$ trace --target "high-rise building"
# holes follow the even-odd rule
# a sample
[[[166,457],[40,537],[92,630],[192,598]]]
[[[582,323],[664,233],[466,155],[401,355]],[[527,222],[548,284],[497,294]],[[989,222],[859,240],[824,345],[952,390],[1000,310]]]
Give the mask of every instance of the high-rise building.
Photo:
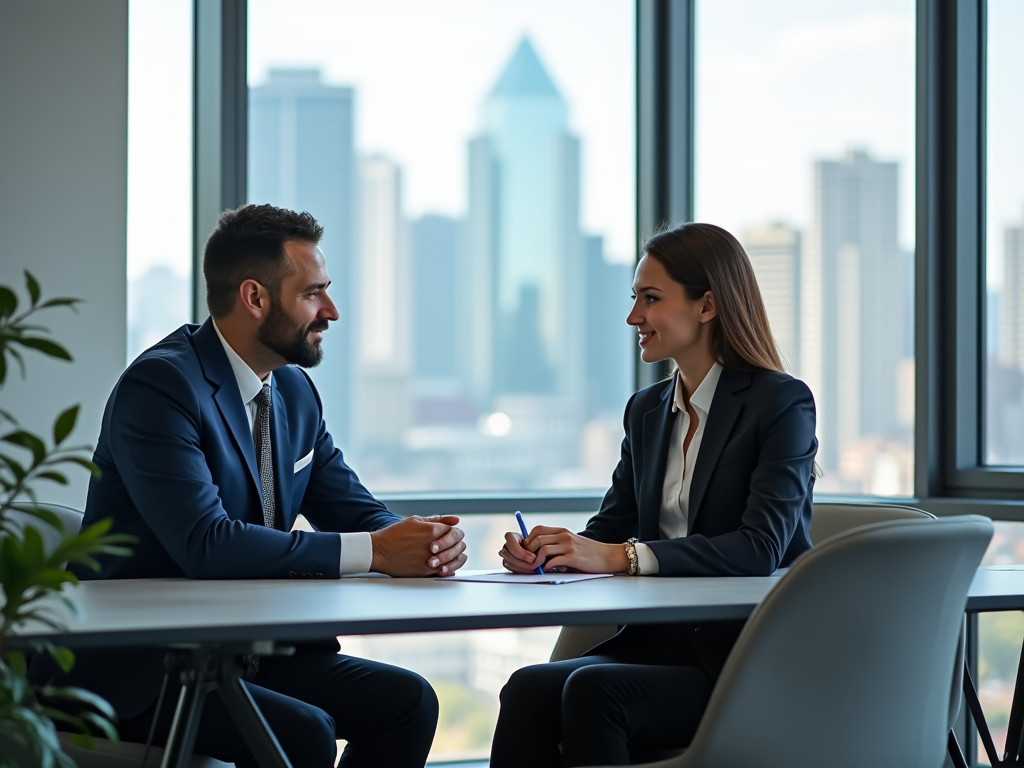
[[[605,259],[603,238],[599,236],[588,236],[584,238],[586,278],[585,304],[586,308],[586,335],[587,419],[602,415],[619,415],[633,389],[635,359],[633,350],[637,339],[637,333],[624,322],[631,308],[631,270],[628,265],[610,263]]]
[[[465,300],[456,296],[456,275],[461,221],[445,216],[429,214],[417,219],[411,226],[412,271],[413,275],[414,348],[415,372],[418,379],[454,379],[457,375],[456,347],[461,330],[456,326],[459,313],[455,302]]]
[[[352,392],[353,326],[353,299],[356,295],[353,270],[355,162],[353,139],[353,89],[324,84],[317,69],[273,69],[264,84],[249,90],[248,199],[254,203],[266,203],[311,213],[326,230],[321,244],[332,283],[330,292],[341,316],[323,337],[324,361],[310,372],[322,398],[326,422],[336,440],[345,442],[350,432],[351,419],[349,405]]]
[[[463,245],[464,222],[459,219],[428,213],[410,224],[412,255],[415,421],[418,425],[459,424],[473,423],[480,415],[480,410],[469,395],[466,380],[460,375],[459,356],[463,346],[469,344],[476,322],[466,313],[472,299],[456,290],[459,279],[459,255]]]
[[[886,438],[898,435],[900,427],[896,396],[900,358],[905,357],[902,303],[905,298],[903,256],[898,244],[898,163],[876,161],[863,151],[850,151],[841,160],[821,160],[814,163],[814,215],[801,260],[801,330],[800,373],[815,394],[818,415],[819,459],[827,473],[838,466],[843,448],[866,436]]]
[[[581,342],[585,310],[583,299],[584,273],[582,239],[579,228],[579,141],[568,132],[568,108],[529,41],[524,39],[483,104],[481,133],[469,145],[469,206],[467,247],[461,272],[466,285],[458,292],[474,303],[469,315],[473,320],[461,368],[472,394],[482,406],[501,396],[555,396],[578,404],[584,381],[584,346]]]
[[[411,269],[407,228],[402,212],[401,171],[395,163],[381,156],[361,158],[359,165],[358,237],[354,261],[357,291],[355,299],[356,363],[354,374],[355,396],[358,408],[353,409],[353,444],[358,447],[398,448],[412,420],[412,378],[413,374]]]
[[[743,232],[742,242],[752,264],[776,344],[787,370],[796,376],[800,376],[800,257],[801,239],[799,231],[788,225],[777,222],[761,226],[749,228]]]

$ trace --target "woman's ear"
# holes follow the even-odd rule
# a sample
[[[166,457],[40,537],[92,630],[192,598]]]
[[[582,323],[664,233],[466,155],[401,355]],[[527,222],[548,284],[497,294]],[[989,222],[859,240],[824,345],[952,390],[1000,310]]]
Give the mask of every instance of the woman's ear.
[[[717,301],[714,295],[711,291],[706,291],[702,298],[701,314],[699,320],[702,323],[708,322],[717,316]]]

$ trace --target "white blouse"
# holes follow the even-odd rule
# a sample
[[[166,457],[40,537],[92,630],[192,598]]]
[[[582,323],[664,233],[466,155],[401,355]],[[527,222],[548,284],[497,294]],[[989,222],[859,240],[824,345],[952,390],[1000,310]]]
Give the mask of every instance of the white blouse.
[[[723,367],[716,361],[688,400],[697,415],[698,424],[687,450],[684,451],[684,441],[690,427],[690,416],[687,409],[686,396],[680,374],[676,373],[672,411],[680,414],[675,420],[669,445],[659,522],[660,538],[668,540],[687,536],[689,495],[692,478],[710,409]],[[658,573],[659,563],[651,548],[645,544],[636,545],[640,575],[653,575]]]

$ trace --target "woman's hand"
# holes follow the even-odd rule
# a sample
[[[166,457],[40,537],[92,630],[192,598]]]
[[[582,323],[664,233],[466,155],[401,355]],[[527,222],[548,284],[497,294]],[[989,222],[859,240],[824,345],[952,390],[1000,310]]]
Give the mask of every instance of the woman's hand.
[[[505,544],[498,553],[502,560],[503,566],[508,570],[514,573],[525,574],[534,573],[540,563],[532,552],[522,547],[522,535],[508,531],[505,535]]]
[[[501,553],[506,568],[517,573],[530,573],[539,564],[543,564],[544,572],[559,571],[570,569],[588,573],[618,573],[628,571],[629,565],[624,546],[619,544],[604,544],[578,535],[564,528],[535,526],[526,541],[520,541],[521,537],[513,533],[506,533],[506,543]]]

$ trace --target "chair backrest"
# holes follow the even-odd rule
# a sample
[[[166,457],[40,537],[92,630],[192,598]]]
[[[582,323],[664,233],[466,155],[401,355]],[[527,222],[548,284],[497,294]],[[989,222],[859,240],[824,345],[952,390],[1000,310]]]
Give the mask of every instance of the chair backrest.
[[[893,505],[838,503],[822,503],[814,502],[812,510],[810,537],[812,545],[816,546],[834,536],[862,526],[879,522],[904,519],[935,519],[934,515],[923,510],[907,506]]]
[[[750,618],[723,669],[697,733],[678,765],[711,765],[727,768],[756,765],[761,768],[850,767],[934,768],[942,763],[948,735],[947,712],[952,671],[968,588],[994,530],[990,520],[976,515],[927,521],[909,520],[876,523],[833,538],[800,557]]]
[[[897,505],[861,504],[847,503],[817,503],[813,505],[810,537],[813,545],[817,545],[832,537],[865,525],[892,520],[911,519],[937,519],[933,514],[913,507]],[[963,658],[966,645],[966,621],[963,622],[959,650],[955,663],[950,697],[948,721],[951,730],[958,717],[961,708],[964,665]]]
[[[33,506],[45,508],[56,516],[63,525],[65,531],[60,531],[44,521],[26,511],[27,504],[15,504],[13,509],[9,513],[9,517],[16,530],[23,530],[26,526],[34,528],[40,532],[43,539],[45,551],[49,554],[60,544],[64,536],[68,534],[77,534],[81,527],[84,515],[82,511],[62,505],[49,503],[38,503]]]

